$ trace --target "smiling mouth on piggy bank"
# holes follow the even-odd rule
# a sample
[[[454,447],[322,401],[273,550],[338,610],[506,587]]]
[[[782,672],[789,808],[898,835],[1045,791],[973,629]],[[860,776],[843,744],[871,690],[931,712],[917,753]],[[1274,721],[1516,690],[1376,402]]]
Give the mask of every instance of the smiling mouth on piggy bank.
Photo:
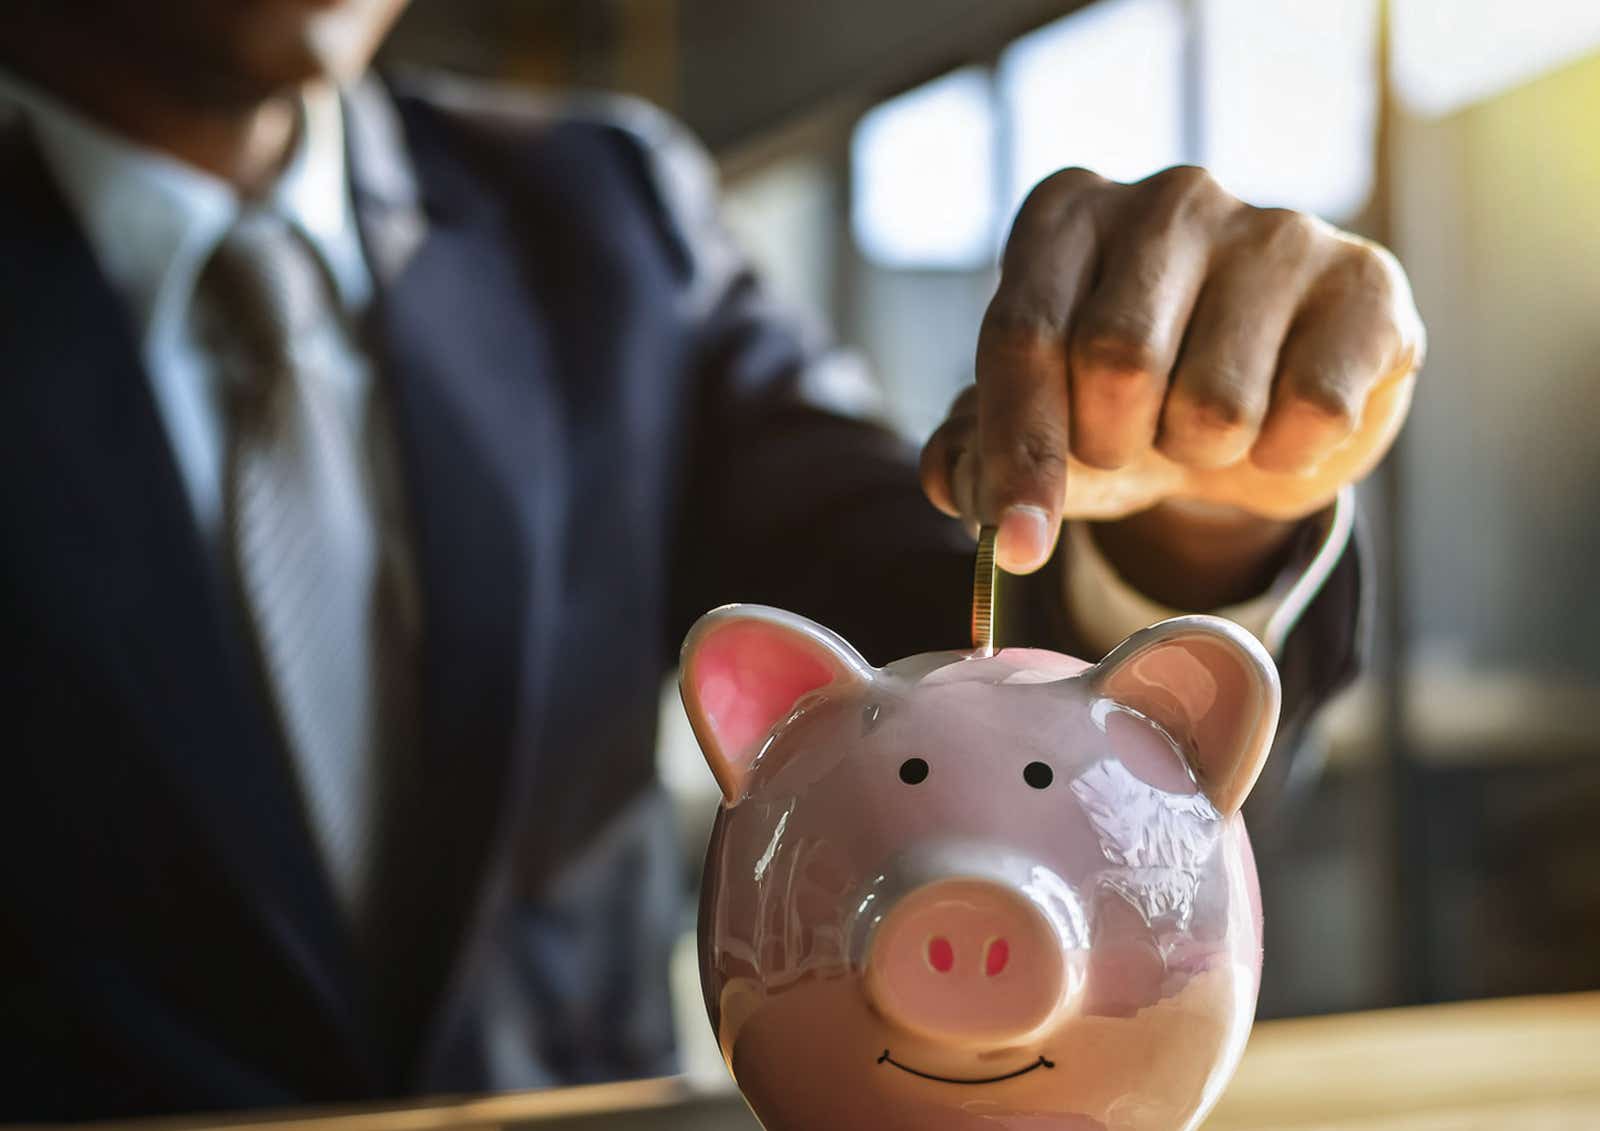
[[[922,1071],[894,1059],[891,1054],[891,1050],[886,1048],[877,1060],[879,1065],[888,1064],[906,1073],[920,1078],[938,1082],[963,1085],[980,1085],[997,1083],[1017,1078],[1041,1068],[1052,1069],[1056,1064],[1041,1054],[1031,1063],[1021,1068],[1002,1074],[985,1077],[969,1078],[944,1076]]]

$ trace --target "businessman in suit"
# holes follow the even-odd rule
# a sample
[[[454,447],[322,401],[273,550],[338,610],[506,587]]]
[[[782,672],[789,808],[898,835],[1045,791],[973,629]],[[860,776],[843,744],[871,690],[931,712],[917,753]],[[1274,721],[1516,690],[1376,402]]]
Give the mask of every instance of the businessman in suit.
[[[1361,588],[1347,486],[1382,455],[1402,414],[1421,340],[1402,276],[1386,253],[1297,215],[1245,207],[1195,169],[1127,187],[1071,171],[1041,185],[1019,217],[981,338],[976,381],[916,463],[871,416],[871,389],[846,359],[785,321],[717,227],[707,161],[667,118],[629,102],[533,101],[460,84],[388,82],[363,73],[400,0],[158,0],[142,5],[21,0],[0,13],[0,629],[8,643],[0,823],[0,1118],[96,1117],[543,1085],[670,1070],[665,953],[682,922],[669,813],[652,779],[657,688],[693,615],[724,600],[768,600],[836,626],[875,659],[963,643],[973,521],[996,521],[1015,586],[1009,637],[1091,655],[1167,610],[1220,609],[1260,633],[1282,663],[1291,731],[1355,668]]]

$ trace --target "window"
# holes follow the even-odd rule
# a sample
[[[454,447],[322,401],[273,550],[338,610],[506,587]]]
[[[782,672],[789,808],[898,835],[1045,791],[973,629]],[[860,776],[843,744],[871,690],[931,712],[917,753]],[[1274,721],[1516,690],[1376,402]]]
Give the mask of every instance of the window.
[[[852,227],[857,245],[869,260],[890,268],[974,268],[992,260],[996,236],[996,174],[995,123],[990,82],[986,70],[970,67],[935,80],[875,108],[862,118],[852,138]]]
[[[1004,109],[1009,117],[1009,215],[1037,181],[1063,166],[1082,165],[1117,180],[1136,180],[1185,159],[1181,111],[1185,22],[1176,0],[1106,0],[1021,38],[1002,55],[998,74]]]
[[[1316,3],[1285,3],[1280,0],[1202,0],[1199,25],[1202,120],[1201,153],[1222,184],[1247,201],[1314,212],[1333,221],[1348,220],[1366,204],[1373,187],[1377,114],[1377,5],[1375,0],[1320,0]]]
[[[1425,115],[1443,115],[1489,97],[1591,52],[1600,41],[1600,4],[1593,0],[1519,0],[1514,4],[1501,0],[1391,0],[1393,15],[1393,46],[1396,95],[1408,107]]]
[[[893,269],[975,269],[989,266],[1016,207],[1035,183],[1060,167],[1081,164],[1116,180],[1134,181],[1175,163],[1197,161],[1213,167],[1223,184],[1253,203],[1298,208],[1341,222],[1352,218],[1371,196],[1375,153],[1378,0],[1103,0],[1017,40],[1002,53],[996,68],[967,67],[884,103],[863,118],[853,138],[852,222],[857,245],[869,263]],[[1395,0],[1441,10],[1455,0]],[[1600,2],[1593,22],[1600,33]]]

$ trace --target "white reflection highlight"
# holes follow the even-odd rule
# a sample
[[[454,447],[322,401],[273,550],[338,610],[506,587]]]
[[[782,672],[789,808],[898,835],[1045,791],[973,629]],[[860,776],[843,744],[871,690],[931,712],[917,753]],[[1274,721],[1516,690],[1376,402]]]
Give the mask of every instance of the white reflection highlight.
[[[757,861],[754,868],[754,879],[758,883],[762,880],[780,846],[782,836],[786,828],[791,810],[785,810],[780,816],[768,845]]]

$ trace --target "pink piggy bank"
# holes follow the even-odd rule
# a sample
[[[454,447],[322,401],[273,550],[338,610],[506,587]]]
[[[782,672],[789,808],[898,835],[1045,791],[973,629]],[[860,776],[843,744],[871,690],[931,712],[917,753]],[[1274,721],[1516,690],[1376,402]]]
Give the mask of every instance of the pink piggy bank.
[[[767,1131],[1177,1131],[1198,1126],[1230,1078],[1248,1036],[1259,982],[1261,917],[1254,863],[1239,809],[1261,768],[1276,728],[1280,696],[1275,666],[1254,638],[1227,620],[1179,617],[1135,633],[1096,666],[1044,650],[923,654],[875,670],[838,635],[800,616],[761,606],[728,606],[703,616],[685,642],[680,685],[689,718],[725,797],[709,842],[700,919],[700,968],[710,1018],[733,1076]]]

